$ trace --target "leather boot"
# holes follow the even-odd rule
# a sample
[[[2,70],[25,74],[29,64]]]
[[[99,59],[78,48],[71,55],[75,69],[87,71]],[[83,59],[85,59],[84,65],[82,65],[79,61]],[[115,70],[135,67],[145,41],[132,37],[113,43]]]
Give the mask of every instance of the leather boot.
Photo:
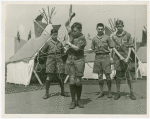
[[[77,106],[80,108],[84,108],[84,106],[81,101],[82,100],[78,100],[77,102]]]
[[[70,104],[69,110],[70,109],[74,109],[76,107],[76,103],[74,99]]]
[[[44,99],[48,99],[49,97],[49,93],[50,81],[48,80],[46,80],[46,93],[43,98]]]

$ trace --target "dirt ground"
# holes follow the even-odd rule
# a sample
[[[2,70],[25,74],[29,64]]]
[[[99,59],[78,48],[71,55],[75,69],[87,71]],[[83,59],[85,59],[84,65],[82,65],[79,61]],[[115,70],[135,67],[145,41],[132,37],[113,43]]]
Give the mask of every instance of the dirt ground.
[[[128,94],[129,90],[128,86],[125,83],[121,85],[121,98],[118,100],[111,99],[107,98],[107,92],[105,93],[106,95],[105,96],[101,98],[95,99],[96,97],[99,93],[99,86],[96,84],[88,83],[88,85],[83,85],[82,100],[83,103],[85,107],[83,109],[76,107],[75,109],[71,110],[69,109],[69,105],[71,101],[71,97],[64,97],[60,96],[60,88],[58,85],[54,85],[50,87],[51,98],[45,100],[41,98],[44,96],[45,92],[44,88],[40,90],[29,91],[25,92],[17,93],[5,94],[5,113],[8,114],[146,114],[147,112],[147,80],[139,80],[136,82],[134,82],[134,93],[137,99],[134,101],[125,96]],[[113,98],[116,90],[115,84],[113,84],[112,86]],[[66,84],[65,87],[66,92],[70,93],[68,84]],[[105,91],[107,91],[107,87],[105,85]]]

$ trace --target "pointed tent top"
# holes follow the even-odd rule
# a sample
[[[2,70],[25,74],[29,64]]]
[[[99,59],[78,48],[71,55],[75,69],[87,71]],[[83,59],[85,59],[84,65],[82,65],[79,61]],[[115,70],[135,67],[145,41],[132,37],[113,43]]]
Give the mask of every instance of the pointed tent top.
[[[59,30],[61,26],[62,25],[52,25],[53,29]]]

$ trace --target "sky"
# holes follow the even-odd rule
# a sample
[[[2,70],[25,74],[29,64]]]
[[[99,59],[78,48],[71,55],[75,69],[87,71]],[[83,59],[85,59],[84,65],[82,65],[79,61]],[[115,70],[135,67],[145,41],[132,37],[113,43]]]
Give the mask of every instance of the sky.
[[[136,36],[138,41],[141,41],[142,36],[142,32],[143,26],[147,26],[147,6],[145,5],[73,5],[73,10],[76,14],[76,15],[72,21],[72,23],[75,22],[81,22],[83,26],[83,33],[86,37],[88,33],[93,37],[96,35],[96,24],[99,23],[105,23],[103,24],[110,27],[108,20],[110,17],[113,21],[115,19],[113,18],[118,18],[124,21],[124,25],[125,25],[124,29],[130,33],[132,37]],[[31,4],[33,5],[27,4],[18,4],[16,5],[10,4],[6,6],[5,32],[5,36],[15,36],[17,35],[17,31],[19,30],[21,39],[27,40],[29,32],[33,27],[33,20],[40,14],[39,10],[42,11],[42,8],[47,9],[47,6],[51,7],[50,8],[50,9],[55,6],[57,11],[55,16],[53,17],[52,22],[54,24],[61,24],[61,27],[59,31],[59,36],[61,37],[65,35],[66,31],[65,26],[64,26],[66,21],[69,17],[69,5],[50,5],[46,4],[46,5],[38,4]]]

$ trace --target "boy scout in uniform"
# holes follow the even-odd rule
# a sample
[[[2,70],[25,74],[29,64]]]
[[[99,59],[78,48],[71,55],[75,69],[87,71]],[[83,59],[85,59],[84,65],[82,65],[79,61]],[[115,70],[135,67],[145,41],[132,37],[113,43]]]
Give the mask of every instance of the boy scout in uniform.
[[[69,75],[70,86],[70,90],[72,101],[70,104],[70,109],[74,109],[76,106],[76,105],[81,108],[85,107],[82,105],[81,101],[82,85],[82,79],[84,72],[85,65],[84,56],[84,48],[86,45],[86,40],[82,33],[82,24],[77,22],[76,22],[70,27],[69,25],[71,20],[75,15],[75,13],[73,13],[70,18],[66,23],[66,28],[68,32],[70,39],[70,41],[66,43],[71,48],[66,52],[68,53],[68,57],[66,63],[65,70],[65,74]],[[77,102],[75,101],[76,95],[77,93]]]
[[[63,74],[64,76],[64,68],[63,63],[62,56],[64,53],[64,49],[62,43],[57,39],[58,35],[58,29],[52,29],[51,32],[51,39],[47,42],[46,43],[43,47],[40,53],[43,54],[41,53],[46,53],[47,58],[46,65],[46,71],[47,75],[46,84],[46,93],[44,97],[42,98],[45,99],[49,98],[49,90],[51,82],[54,76],[54,74],[57,78],[61,88],[61,95],[64,96],[68,97],[70,95],[65,94],[64,89]]]
[[[130,98],[133,100],[137,99],[136,98],[133,93],[132,76],[131,78],[130,70],[126,68],[129,66],[130,68],[130,59],[131,49],[133,46],[133,44],[131,36],[129,33],[123,30],[124,25],[122,20],[117,20],[115,24],[116,24],[117,32],[111,36],[111,37],[115,44],[115,48],[113,48],[114,54],[113,53],[114,57],[113,58],[116,63],[115,66],[116,72],[116,76],[115,78],[116,82],[117,92],[114,98],[116,100],[118,100],[120,97],[120,86],[121,78],[117,78],[117,76],[120,77],[124,76],[127,69],[127,80],[130,90]]]
[[[98,74],[100,90],[101,91],[98,97],[99,98],[104,96],[103,88],[104,82],[103,78],[103,74],[105,74],[108,88],[108,98],[112,98],[111,89],[111,80],[110,76],[111,72],[111,64],[113,60],[111,57],[111,53],[109,53],[113,50],[109,50],[110,47],[110,49],[114,47],[114,43],[110,40],[109,36],[105,35],[104,32],[104,25],[102,23],[98,23],[96,28],[97,30],[97,36],[94,37],[92,41],[91,47],[92,51],[93,49],[96,55],[95,56],[94,66],[93,69],[93,73],[94,73]]]

